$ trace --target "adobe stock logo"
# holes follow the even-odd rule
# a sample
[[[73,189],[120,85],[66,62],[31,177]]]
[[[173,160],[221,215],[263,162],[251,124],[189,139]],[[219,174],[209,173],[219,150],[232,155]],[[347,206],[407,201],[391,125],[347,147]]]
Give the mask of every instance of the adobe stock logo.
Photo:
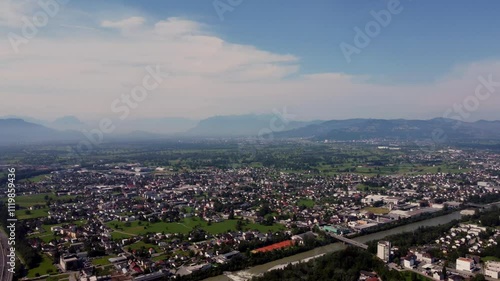
[[[370,13],[374,20],[367,22],[363,29],[358,27],[354,27],[355,34],[353,40],[353,44],[342,42],[339,47],[347,62],[350,63],[352,60],[351,56],[354,54],[358,54],[371,43],[372,39],[379,35],[383,28],[387,27],[391,22],[393,18],[393,15],[397,15],[401,13],[403,9],[399,0],[389,0],[387,4],[387,8],[383,10],[377,12],[373,10]]]
[[[243,0],[214,0],[213,2],[213,6],[220,20],[223,21],[224,19],[224,15],[226,12],[230,12],[234,11],[235,8],[243,3]]]
[[[33,14],[31,18],[23,16],[21,19],[23,23],[20,34],[13,32],[9,32],[8,37],[11,46],[15,53],[20,53],[20,46],[28,44],[30,40],[36,37],[40,30],[49,24],[50,19],[56,17],[60,11],[62,5],[66,5],[70,0],[38,0],[37,3],[39,9]]]

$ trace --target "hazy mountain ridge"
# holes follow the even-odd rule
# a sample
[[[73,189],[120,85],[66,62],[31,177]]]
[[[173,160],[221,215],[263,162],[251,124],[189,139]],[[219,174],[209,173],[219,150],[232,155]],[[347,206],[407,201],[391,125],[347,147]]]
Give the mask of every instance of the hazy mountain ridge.
[[[78,137],[77,132],[71,131],[60,131],[46,127],[42,125],[24,121],[21,119],[0,119],[0,144],[10,144],[47,142],[62,141],[69,140],[67,141],[76,140]]]
[[[197,126],[185,133],[190,136],[222,137],[239,136],[258,136],[261,131],[269,132],[270,131],[283,131],[295,129],[314,124],[324,122],[322,121],[287,121],[281,120],[279,116],[271,114],[263,115],[249,114],[245,115],[214,116],[200,121]]]
[[[500,121],[487,121],[465,122],[449,119],[437,118],[429,120],[383,119],[356,119],[321,121],[291,121],[285,124],[276,115],[254,115],[215,116],[202,120],[193,128],[188,130],[184,133],[170,134],[157,133],[170,130],[164,121],[154,124],[156,131],[151,131],[145,126],[141,129],[128,132],[117,131],[105,136],[105,141],[161,139],[169,136],[188,137],[256,137],[261,132],[272,132],[275,138],[296,138],[318,140],[355,140],[377,138],[408,140],[414,140],[438,138],[445,140],[472,140],[491,139],[500,140]],[[45,142],[75,141],[84,140],[86,136],[79,130],[58,130],[41,125],[14,118],[0,119],[0,144],[21,144]],[[75,124],[79,124],[78,120],[71,118],[65,118],[63,123],[67,122]]]
[[[500,139],[500,121],[488,121],[464,122],[452,119],[436,118],[431,120],[381,119],[360,119],[332,120],[321,123],[287,131],[276,134],[277,137],[288,138],[305,138],[319,140],[327,139],[338,140],[351,140],[375,138],[404,139],[427,139],[436,138],[459,139],[463,140],[468,139]]]

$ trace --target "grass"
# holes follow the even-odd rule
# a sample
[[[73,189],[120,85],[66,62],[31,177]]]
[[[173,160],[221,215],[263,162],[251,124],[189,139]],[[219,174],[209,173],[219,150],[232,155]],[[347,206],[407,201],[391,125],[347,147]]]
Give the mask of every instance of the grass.
[[[366,212],[371,212],[375,214],[386,214],[390,212],[390,210],[386,208],[372,207],[366,207],[362,210],[368,211]]]
[[[29,270],[27,276],[28,278],[32,278],[36,277],[36,274],[43,275],[47,274],[47,271],[52,270],[52,273],[57,273],[57,269],[56,268],[52,263],[53,260],[47,256],[46,255],[42,255],[42,261],[38,267]]]
[[[483,257],[480,259],[484,262],[491,261],[500,261],[500,257],[490,256],[485,256],[487,257]]]
[[[97,266],[102,266],[111,264],[108,259],[110,258],[117,257],[115,256],[106,256],[98,258],[92,260],[92,264],[96,265]]]
[[[16,196],[16,202],[20,207],[27,208],[37,205],[41,205],[45,206],[46,205],[46,201],[45,196],[47,196],[47,199],[51,199],[53,201],[60,199],[58,200],[65,200],[75,198],[75,196],[65,195],[61,196],[57,196],[51,193],[42,193],[38,194],[20,196]],[[6,198],[5,198],[0,199],[1,200],[6,202]]]
[[[38,218],[43,217],[47,217],[49,209],[47,208],[44,208],[40,209],[30,210],[24,209],[20,210],[16,210],[16,218],[20,220]],[[27,214],[27,211],[29,211],[29,214]]]
[[[112,232],[111,234],[111,238],[114,240],[128,239],[129,238],[133,236],[124,233],[116,232]]]
[[[48,243],[53,240],[57,238],[56,237],[54,234],[50,233],[43,233],[42,235],[38,234],[30,236],[30,238],[39,238],[46,243]]]
[[[301,205],[308,207],[306,208],[310,208],[314,207],[314,200],[310,199],[300,199],[297,204],[299,206],[303,206]]]
[[[21,180],[23,182],[32,181],[30,182],[36,183],[46,180],[50,174],[44,174],[40,175],[25,179]]]
[[[165,254],[161,254],[161,255],[151,258],[151,260],[156,262],[159,261],[166,259],[167,256]]]
[[[67,279],[65,280],[69,279],[70,274],[62,274],[55,276],[51,276],[46,279],[46,281],[57,281]]]
[[[178,233],[187,234],[197,226],[212,234],[217,234],[224,233],[228,231],[235,231],[236,229],[237,220],[228,220],[218,223],[213,223],[210,225],[205,221],[198,218],[195,217],[191,218],[186,218],[178,223],[170,223],[160,222],[147,225],[147,222],[142,222],[140,226],[138,221],[132,222],[129,227],[126,227],[124,222],[120,222],[114,221],[106,223],[111,229],[115,229],[115,224],[119,226],[121,231],[136,235],[142,235],[149,232],[154,233],[159,233],[163,232],[168,233]],[[263,232],[282,230],[284,227],[278,223],[271,226],[267,226],[260,224],[250,223],[244,226],[244,230],[257,230]],[[113,239],[129,238],[128,236],[114,231],[112,234]]]
[[[130,247],[132,250],[136,250],[140,249],[144,247],[147,250],[149,250],[149,248],[153,248],[157,253],[160,251],[159,247],[157,245],[144,243],[143,241],[141,241],[125,246],[126,250],[127,249]]]

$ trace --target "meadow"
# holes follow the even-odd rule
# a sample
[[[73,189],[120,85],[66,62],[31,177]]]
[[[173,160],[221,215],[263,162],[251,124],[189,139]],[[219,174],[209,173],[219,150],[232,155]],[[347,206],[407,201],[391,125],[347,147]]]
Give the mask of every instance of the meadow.
[[[168,223],[163,222],[151,223],[135,221],[130,223],[130,226],[126,226],[125,222],[112,221],[105,224],[113,230],[115,230],[112,235],[114,239],[128,238],[127,235],[142,235],[148,233],[174,233],[187,234],[197,226],[211,234],[218,234],[236,230],[237,220],[226,220],[222,222],[208,224],[208,222],[200,219],[201,218],[186,218],[181,221]],[[267,226],[256,223],[248,223],[242,228],[245,230],[257,230],[261,232],[266,232],[271,231],[273,232],[284,229],[284,226],[280,224],[275,224],[271,226]],[[114,228],[118,225],[118,229]]]

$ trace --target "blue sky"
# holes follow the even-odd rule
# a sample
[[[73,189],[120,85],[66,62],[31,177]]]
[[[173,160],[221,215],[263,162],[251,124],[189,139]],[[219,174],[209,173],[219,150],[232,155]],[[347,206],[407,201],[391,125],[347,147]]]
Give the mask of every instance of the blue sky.
[[[443,116],[450,108],[454,111],[473,94],[478,84],[478,78],[491,76],[494,81],[500,81],[499,17],[500,1],[446,1],[400,0],[398,13],[391,13],[391,20],[364,46],[347,61],[340,47],[342,43],[355,46],[355,28],[364,29],[375,20],[371,12],[389,11],[390,0],[355,1],[243,0],[220,18],[213,1],[159,0],[140,1],[126,0],[73,0],[61,5],[57,13],[28,40],[17,42],[17,47],[13,47],[11,33],[23,37],[24,18],[30,19],[42,10],[35,1],[7,0],[0,5],[0,55],[4,56],[0,70],[0,95],[9,97],[7,103],[0,104],[0,112],[52,118],[64,115],[75,115],[84,119],[115,114],[110,105],[125,94],[144,76],[144,66],[161,65],[171,76],[131,113],[131,118],[176,116],[202,118],[218,114],[268,113],[277,108],[289,107],[300,119],[340,119],[358,117],[424,119]],[[465,121],[481,119],[500,119],[498,95],[491,95],[474,108]],[[220,3],[235,3],[239,0],[216,0]],[[74,99],[83,99],[75,105]]]
[[[402,13],[393,16],[391,24],[383,30],[360,55],[355,55],[351,63],[347,63],[338,45],[344,41],[352,44],[354,33],[353,28],[357,26],[363,29],[366,23],[373,20],[369,11],[387,9],[387,0],[342,1],[322,0],[309,1],[297,0],[278,1],[244,0],[230,12],[224,13],[224,21],[220,20],[213,6],[213,1],[187,1],[183,0],[169,1],[160,0],[144,1],[125,0],[117,2],[126,10],[132,8],[139,10],[157,20],[172,16],[181,16],[201,21],[211,25],[222,37],[238,43],[254,45],[273,52],[290,53],[301,57],[301,73],[334,72],[343,72],[351,74],[380,75],[385,82],[419,82],[432,81],[445,74],[456,65],[486,59],[499,58],[500,32],[498,28],[500,24],[500,2],[492,0],[488,1],[446,1],[401,0]],[[86,0],[79,4],[81,8],[90,11],[94,9]]]

